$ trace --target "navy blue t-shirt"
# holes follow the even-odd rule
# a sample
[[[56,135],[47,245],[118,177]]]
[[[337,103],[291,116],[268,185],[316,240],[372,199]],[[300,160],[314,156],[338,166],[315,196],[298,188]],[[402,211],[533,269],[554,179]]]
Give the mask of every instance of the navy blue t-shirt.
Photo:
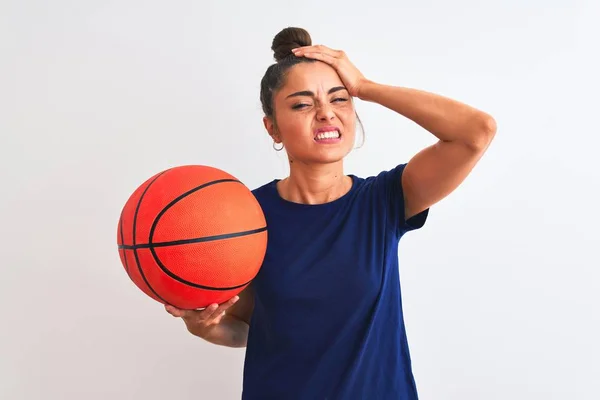
[[[247,400],[340,399],[414,400],[418,398],[413,376],[402,311],[397,244],[404,233],[422,227],[427,219],[428,209],[405,221],[401,176],[405,163],[367,179],[350,175],[353,184],[349,192],[335,201],[318,205],[297,204],[283,199],[278,193],[275,180],[253,191],[265,214],[268,230],[268,244],[264,263],[252,284],[255,292],[255,306],[251,320],[245,360],[242,398]]]

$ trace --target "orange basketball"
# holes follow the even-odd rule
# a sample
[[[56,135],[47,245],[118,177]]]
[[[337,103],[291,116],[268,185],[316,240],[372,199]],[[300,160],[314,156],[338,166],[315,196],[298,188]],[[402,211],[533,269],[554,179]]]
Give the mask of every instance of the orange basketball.
[[[199,165],[188,165],[168,169],[151,177],[136,189],[125,204],[120,217],[117,233],[118,250],[123,265],[131,280],[147,295],[160,302],[184,309],[202,308],[212,303],[221,303],[241,292],[253,279],[259,271],[265,255],[267,242],[267,231],[265,218],[259,203],[247,187],[228,173],[212,167]]]

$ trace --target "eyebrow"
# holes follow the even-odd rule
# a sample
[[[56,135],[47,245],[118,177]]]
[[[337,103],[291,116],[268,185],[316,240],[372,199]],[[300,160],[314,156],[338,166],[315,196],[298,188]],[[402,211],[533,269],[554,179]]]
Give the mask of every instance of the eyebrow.
[[[302,96],[315,97],[315,96],[314,92],[306,90],[307,91],[301,91],[293,93],[287,96],[286,99],[288,98]],[[328,94],[330,94],[343,90],[348,90],[343,86],[332,87],[328,92]]]

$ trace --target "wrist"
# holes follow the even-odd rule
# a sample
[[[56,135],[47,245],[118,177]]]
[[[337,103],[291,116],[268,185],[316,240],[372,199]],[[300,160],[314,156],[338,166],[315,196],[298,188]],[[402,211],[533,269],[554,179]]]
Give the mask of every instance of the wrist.
[[[207,326],[196,324],[186,324],[189,332],[194,335],[213,344],[228,347],[232,347],[237,348],[246,346],[248,334],[249,326],[247,323],[231,315],[225,315],[218,324],[215,324]]]
[[[373,101],[372,93],[379,85],[373,81],[366,79],[357,87],[357,93],[356,97],[364,101]]]

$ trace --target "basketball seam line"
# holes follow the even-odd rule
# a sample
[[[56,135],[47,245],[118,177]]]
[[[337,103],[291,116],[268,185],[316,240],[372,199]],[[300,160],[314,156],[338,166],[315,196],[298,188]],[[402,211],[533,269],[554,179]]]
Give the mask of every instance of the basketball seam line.
[[[163,171],[150,182],[144,190],[141,195],[135,210],[133,224],[132,241],[134,246],[136,245],[137,221],[138,214],[144,197],[147,192],[154,182],[160,178],[167,171]],[[150,284],[145,275],[140,263],[138,254],[137,249],[134,248],[133,250],[136,263],[139,273],[149,289],[160,299],[165,303],[169,304],[163,297],[159,295],[156,291]]]
[[[119,245],[118,249],[128,250],[158,247],[164,247],[198,243],[214,241],[238,237],[246,236],[263,232],[267,230],[267,227],[263,227],[257,229],[234,233],[217,235],[203,237],[162,242],[144,243],[132,245]]]
[[[122,244],[124,241],[123,222],[123,212],[121,212],[119,224],[120,234]],[[131,276],[129,271],[129,267],[127,258],[127,254],[123,250],[123,256],[125,267],[126,272],[129,277],[131,278]]]

